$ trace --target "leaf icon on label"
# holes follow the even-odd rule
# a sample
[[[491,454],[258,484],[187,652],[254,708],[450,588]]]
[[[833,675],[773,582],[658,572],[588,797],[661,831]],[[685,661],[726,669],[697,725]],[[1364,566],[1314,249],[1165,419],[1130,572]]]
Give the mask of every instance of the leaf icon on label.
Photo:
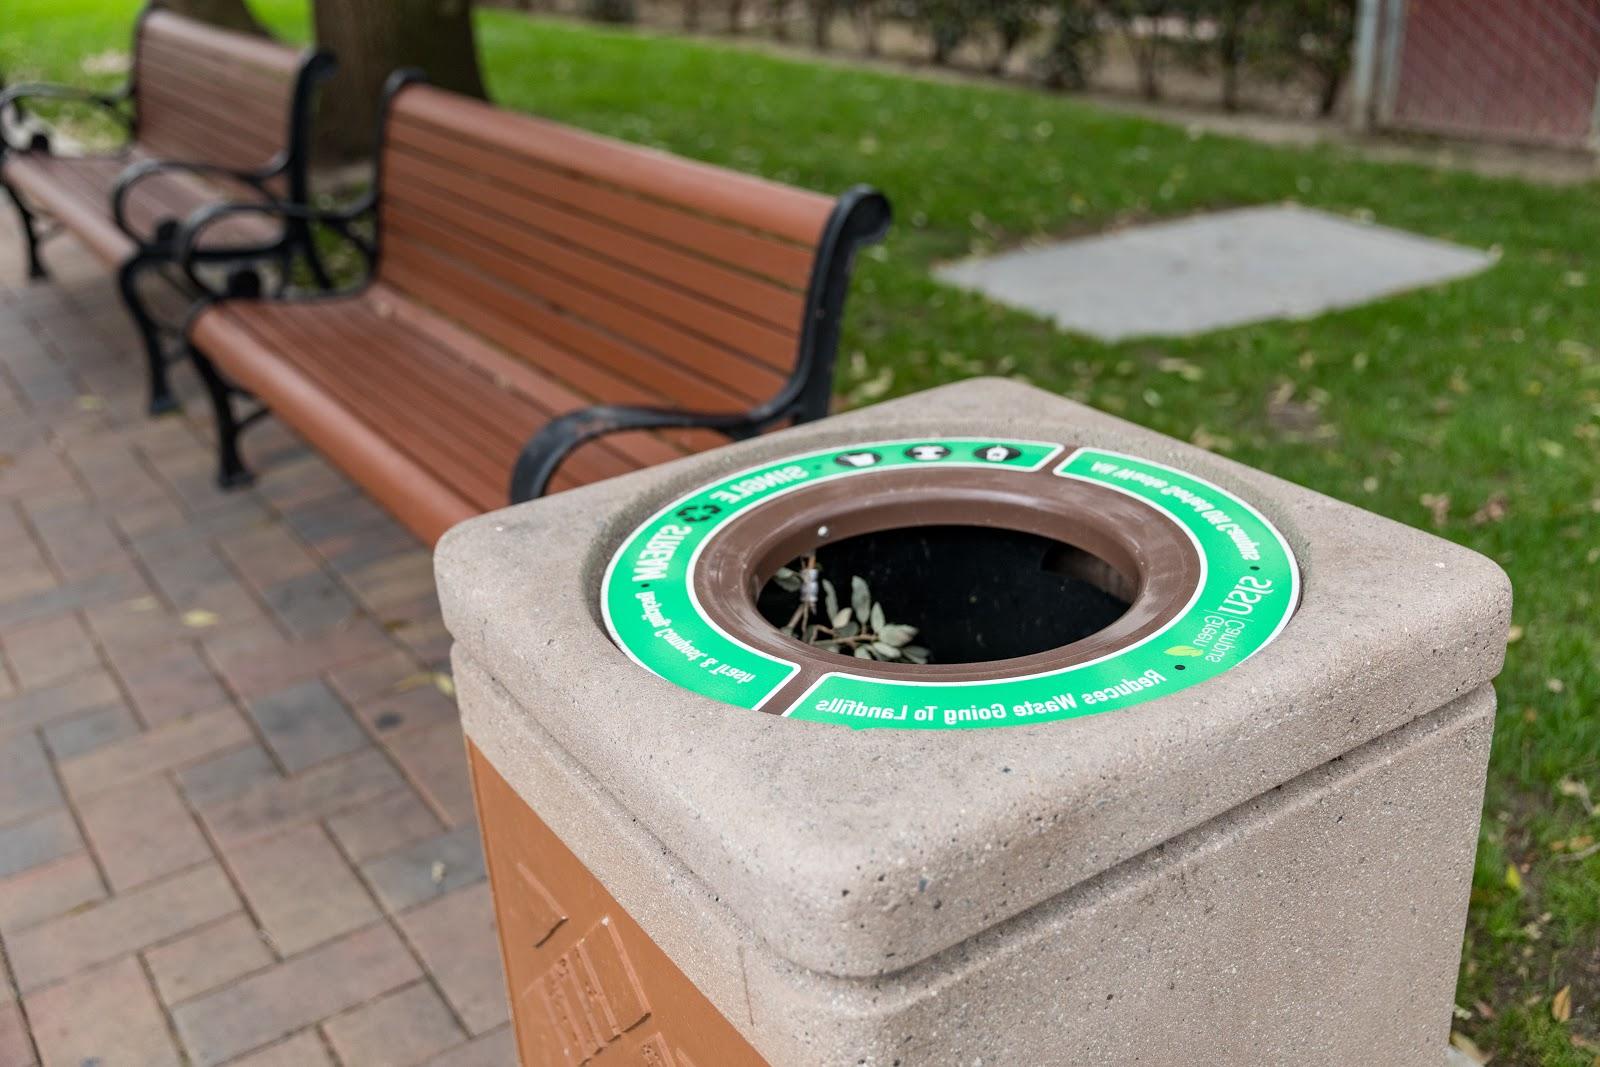
[[[1190,645],[1176,645],[1165,650],[1165,654],[1173,656],[1186,657],[1196,657],[1204,655],[1204,650]]]

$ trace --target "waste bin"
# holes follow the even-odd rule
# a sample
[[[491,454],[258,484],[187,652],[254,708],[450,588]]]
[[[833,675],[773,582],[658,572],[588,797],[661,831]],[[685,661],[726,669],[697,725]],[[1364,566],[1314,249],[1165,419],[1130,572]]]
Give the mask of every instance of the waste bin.
[[[1071,402],[1016,383],[978,379],[771,435],[472,520],[446,536],[436,557],[521,1055],[526,1064],[740,1065],[1435,1063],[1446,1045],[1510,595],[1501,570],[1470,551]]]

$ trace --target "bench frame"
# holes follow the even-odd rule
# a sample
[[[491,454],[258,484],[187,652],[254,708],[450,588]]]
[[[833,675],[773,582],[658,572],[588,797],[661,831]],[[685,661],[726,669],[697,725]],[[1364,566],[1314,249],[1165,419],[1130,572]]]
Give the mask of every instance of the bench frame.
[[[162,341],[163,327],[138,289],[142,275],[176,263],[181,220],[166,220],[150,235],[140,235],[126,218],[126,202],[137,184],[162,173],[172,171],[237,180],[257,190],[267,203],[310,203],[309,165],[312,107],[317,88],[334,74],[337,64],[330,52],[313,49],[305,51],[295,74],[286,145],[273,160],[254,170],[235,169],[199,161],[154,158],[132,163],[117,179],[108,209],[114,223],[133,243],[136,251],[116,267],[119,293],[138,331],[146,354],[149,386],[148,412],[153,416],[173,411],[179,406],[169,384],[167,367],[183,357],[182,347],[170,355]],[[146,17],[160,8],[160,0],[151,0],[142,7],[133,28],[134,58],[126,84],[111,93],[100,93],[74,86],[30,82],[0,89],[0,117],[9,110],[20,118],[29,99],[68,100],[97,106],[115,118],[127,134],[121,153],[137,141],[139,128],[138,49]],[[191,262],[220,263],[275,261],[287,266],[299,253],[319,284],[328,289],[332,284],[311,242],[309,225],[287,217],[281,238],[268,244],[188,251]],[[69,228],[34,209],[16,189],[0,178],[22,226],[29,280],[46,280],[49,276],[39,253],[44,242]],[[53,154],[49,133],[35,131],[24,146],[10,144],[0,126],[0,161],[7,155]],[[286,201],[269,192],[266,183],[280,178],[284,180]]]
[[[509,479],[508,503],[519,503],[542,496],[562,461],[580,445],[611,433],[660,429],[709,429],[735,440],[747,439],[779,425],[816,420],[828,415],[841,322],[853,261],[861,248],[884,238],[892,218],[889,201],[869,186],[856,186],[839,197],[821,235],[804,299],[804,318],[796,361],[788,379],[772,398],[746,413],[714,413],[631,405],[593,405],[556,418],[537,431],[524,446]],[[422,71],[407,69],[394,72],[386,84],[380,108],[373,183],[367,195],[344,209],[326,210],[279,204],[219,204],[202,210],[186,224],[178,242],[178,261],[196,285],[204,285],[193,271],[196,243],[213,222],[239,212],[271,212],[312,225],[326,225],[361,252],[368,270],[359,286],[341,292],[274,296],[289,302],[322,301],[357,295],[371,281],[382,253],[382,231],[376,220],[383,187],[382,161],[391,103],[408,86],[428,82]],[[207,387],[215,409],[218,444],[218,484],[225,489],[250,483],[253,477],[238,455],[238,440],[243,431],[269,412],[266,405],[227,378],[191,341],[186,347]],[[260,285],[247,273],[232,277],[228,291],[213,291],[191,311],[190,323],[211,304],[226,299],[260,297]],[[353,227],[370,218],[374,237],[368,240]],[[235,397],[256,406],[242,415],[234,410]]]

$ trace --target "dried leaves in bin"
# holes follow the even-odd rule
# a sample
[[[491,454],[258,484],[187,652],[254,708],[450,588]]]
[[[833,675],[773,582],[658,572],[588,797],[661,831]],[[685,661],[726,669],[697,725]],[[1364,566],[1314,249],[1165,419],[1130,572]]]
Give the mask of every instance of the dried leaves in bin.
[[[820,569],[814,556],[801,561],[800,569],[780,568],[772,580],[783,590],[799,594],[800,602],[784,629],[786,633],[813,646],[856,658],[924,664],[930,661],[930,651],[925,647],[911,643],[919,632],[916,626],[888,622],[882,604],[873,598],[868,583],[858,575],[851,578],[850,604],[842,605],[832,581],[820,577]]]

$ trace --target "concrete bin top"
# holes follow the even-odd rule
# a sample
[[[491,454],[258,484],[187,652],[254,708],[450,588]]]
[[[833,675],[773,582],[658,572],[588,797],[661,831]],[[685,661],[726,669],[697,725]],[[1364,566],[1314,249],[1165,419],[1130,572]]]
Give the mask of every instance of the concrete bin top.
[[[1499,673],[1510,614],[1510,588],[1501,569],[1476,553],[1029,386],[986,379],[960,383],[473,519],[452,530],[438,546],[436,565],[444,614],[459,659],[491,678],[518,712],[511,722],[465,715],[464,726],[514,787],[534,770],[517,764],[520,746],[555,747],[688,869],[752,936],[804,969],[841,977],[895,972],[978,933],[1465,694]],[[639,668],[611,643],[601,623],[598,600],[603,571],[616,546],[648,515],[688,489],[768,459],[864,439],[995,434],[1098,446],[1186,469],[1250,501],[1284,533],[1300,563],[1303,586],[1300,610],[1276,642],[1220,678],[1126,710],[1069,721],[968,732],[858,731],[742,710],[695,695]]]

